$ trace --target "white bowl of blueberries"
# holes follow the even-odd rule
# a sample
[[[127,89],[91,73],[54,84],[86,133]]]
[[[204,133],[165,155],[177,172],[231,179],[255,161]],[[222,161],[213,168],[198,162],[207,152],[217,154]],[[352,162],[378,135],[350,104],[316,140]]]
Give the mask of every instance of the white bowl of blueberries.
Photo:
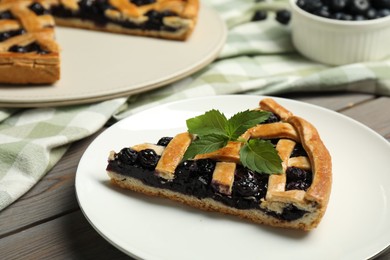
[[[330,65],[341,65],[369,61],[376,61],[390,58],[390,0],[290,0],[291,10],[291,21],[292,37],[293,43],[298,51],[305,56],[313,60]]]

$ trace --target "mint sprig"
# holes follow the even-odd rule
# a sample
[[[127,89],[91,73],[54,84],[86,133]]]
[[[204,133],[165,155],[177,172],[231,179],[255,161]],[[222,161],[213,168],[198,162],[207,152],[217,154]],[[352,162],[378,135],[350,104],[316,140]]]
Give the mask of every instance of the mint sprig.
[[[211,134],[209,135],[203,135],[202,138],[198,138],[193,142],[191,144],[188,148],[184,155],[184,159],[194,158],[193,157],[198,154],[202,154],[212,152],[221,148],[227,145],[229,139],[225,136],[223,135]]]
[[[263,140],[250,140],[247,142],[239,138],[246,130],[268,119],[271,113],[266,111],[248,110],[238,113],[227,119],[224,114],[217,110],[213,109],[204,114],[187,120],[187,124],[188,132],[192,134],[197,135],[197,139],[191,143],[184,156],[184,159],[192,158],[197,154],[209,153],[224,147],[230,141],[240,141],[245,142],[240,151],[240,157],[243,165],[254,171],[271,174],[274,173],[279,173],[282,171],[281,160],[277,152],[271,143]]]
[[[242,164],[246,167],[253,170],[257,169],[261,169],[262,172],[271,174],[274,173],[282,173],[282,168],[281,163],[282,161],[276,152],[275,148],[270,141],[261,140],[257,139],[252,139],[247,142],[240,150],[240,159]]]

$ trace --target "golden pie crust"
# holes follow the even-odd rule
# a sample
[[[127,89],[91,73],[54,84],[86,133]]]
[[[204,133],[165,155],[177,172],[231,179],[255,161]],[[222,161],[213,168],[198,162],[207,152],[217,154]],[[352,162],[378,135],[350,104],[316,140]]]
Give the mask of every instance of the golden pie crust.
[[[276,138],[277,142],[275,148],[281,158],[283,171],[269,176],[267,192],[264,198],[260,200],[259,209],[240,209],[228,206],[211,198],[199,198],[171,190],[149,186],[138,179],[108,169],[107,172],[113,184],[124,188],[155,196],[160,196],[175,200],[197,208],[234,215],[255,222],[278,227],[300,229],[307,231],[317,227],[326,211],[330,196],[332,183],[332,166],[331,157],[316,128],[303,118],[296,116],[271,98],[261,100],[257,109],[272,112],[280,118],[280,122],[261,124],[247,130],[241,137],[248,140],[252,138]],[[231,194],[236,166],[239,162],[239,149],[243,142],[230,142],[224,147],[211,153],[197,155],[194,159],[210,158],[217,161],[211,183],[215,190],[221,194],[227,196]],[[308,189],[286,189],[286,169],[291,166],[312,171],[312,181]],[[176,166],[178,158],[182,159],[189,143],[195,138],[185,131],[172,139],[175,140],[170,149],[166,148],[161,154],[170,153],[166,158],[172,158]],[[281,214],[285,208],[292,205],[305,213],[297,219],[291,220],[276,218],[274,214]],[[167,166],[170,170],[167,181],[175,178],[176,171],[172,170],[172,164],[170,160],[164,160],[159,167],[163,168]],[[290,157],[297,142],[305,149],[306,155]],[[109,157],[109,162],[114,161],[116,152],[112,151]]]

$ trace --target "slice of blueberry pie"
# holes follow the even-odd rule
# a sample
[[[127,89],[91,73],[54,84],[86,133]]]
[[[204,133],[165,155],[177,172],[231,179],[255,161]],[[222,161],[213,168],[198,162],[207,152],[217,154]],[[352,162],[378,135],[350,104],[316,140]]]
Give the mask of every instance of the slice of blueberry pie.
[[[319,224],[326,210],[332,185],[332,171],[331,156],[322,141],[315,127],[304,119],[294,115],[271,98],[261,100],[258,108],[237,113],[228,119],[225,115],[217,110],[211,110],[202,115],[187,120],[188,131],[171,137],[163,137],[155,143],[146,143],[124,148],[118,152],[110,152],[106,170],[113,184],[121,187],[150,195],[166,197],[201,209],[220,212],[233,215],[253,221],[277,227],[311,230]]]
[[[0,4],[0,83],[26,84],[51,83],[59,79],[60,75],[60,67],[59,48],[54,38],[54,18],[49,14],[44,2],[40,1],[12,1]]]

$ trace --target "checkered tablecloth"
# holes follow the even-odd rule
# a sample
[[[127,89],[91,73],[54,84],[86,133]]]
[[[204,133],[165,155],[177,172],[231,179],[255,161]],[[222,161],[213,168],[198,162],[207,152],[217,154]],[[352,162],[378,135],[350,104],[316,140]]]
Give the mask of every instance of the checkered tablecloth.
[[[339,67],[332,67],[310,61],[297,53],[292,45],[289,27],[276,22],[272,10],[288,8],[286,0],[257,2],[253,0],[201,0],[203,4],[207,4],[216,10],[229,27],[227,41],[217,60],[211,64],[190,76],[167,86],[142,94],[92,104],[61,107],[26,109],[0,109],[0,210],[4,209],[30,189],[58,162],[72,143],[96,132],[109,121],[118,120],[147,108],[171,101],[194,97],[237,93],[270,95],[290,92],[307,91],[354,91],[390,95],[390,59],[378,62],[352,64]],[[271,10],[266,20],[253,22],[251,18],[256,10]]]

